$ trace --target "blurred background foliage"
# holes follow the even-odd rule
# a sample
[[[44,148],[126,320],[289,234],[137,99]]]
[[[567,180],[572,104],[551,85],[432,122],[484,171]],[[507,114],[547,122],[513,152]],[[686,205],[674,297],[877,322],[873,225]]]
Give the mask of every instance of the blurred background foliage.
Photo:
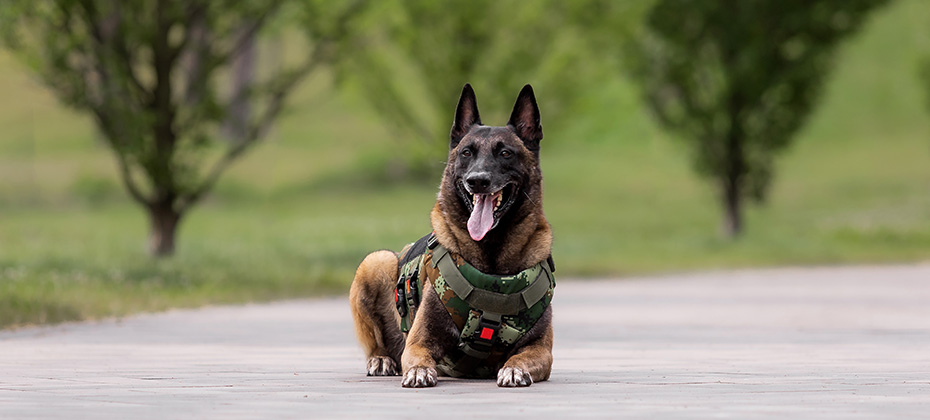
[[[720,189],[693,173],[694,154],[687,132],[668,131],[644,97],[649,88],[630,48],[642,40],[659,1],[428,2],[398,1],[366,2],[345,36],[332,46],[332,58],[289,90],[284,106],[262,141],[228,167],[213,189],[182,221],[175,257],[150,259],[146,244],[149,220],[123,189],[118,161],[90,115],[63,104],[37,74],[40,64],[15,48],[0,51],[0,327],[63,321],[203,304],[251,301],[346,291],[356,264],[372,249],[397,249],[429,230],[428,214],[435,197],[457,93],[465,81],[474,85],[485,124],[503,124],[521,85],[532,83],[540,101],[545,136],[541,153],[546,182],[545,209],[555,233],[554,253],[561,278],[773,265],[867,263],[927,260],[930,252],[930,78],[925,76],[930,48],[930,4],[919,0],[893,0],[863,16],[860,29],[832,46],[829,70],[812,88],[822,93],[787,147],[767,162],[774,173],[765,202],[744,207],[745,233],[737,241],[720,234]],[[255,39],[255,71],[264,76],[302,61],[312,49],[314,31],[326,31],[331,1],[286,1]],[[233,135],[220,126],[232,109],[216,116],[208,137],[207,158],[219,159]],[[0,2],[0,33],[7,35],[22,16],[16,1]],[[229,66],[217,79],[216,85],[233,92],[235,71]],[[695,59],[692,69],[708,65]]]
[[[887,0],[823,0],[815,2],[800,0],[710,1],[666,0],[657,2],[650,10],[642,31],[633,38],[629,54],[631,73],[641,86],[645,102],[661,124],[688,140],[695,170],[716,184],[724,213],[724,232],[732,238],[741,234],[744,202],[748,197],[763,203],[773,176],[775,155],[788,146],[819,100],[824,80],[832,69],[834,50],[843,39],[856,31],[872,10],[885,4]]]
[[[465,82],[482,87],[479,97],[484,122],[491,125],[504,125],[515,97],[514,88],[531,81],[536,88],[547,92],[547,96],[539,98],[540,106],[547,110],[547,122],[556,124],[581,115],[573,112],[578,101],[583,100],[592,80],[606,80],[616,75],[617,51],[601,51],[597,48],[624,41],[650,3],[646,1],[632,2],[584,1],[580,2],[538,1],[462,1],[399,0],[379,3],[378,9],[371,14],[373,31],[364,39],[362,53],[350,55],[340,67],[341,79],[361,89],[361,95],[381,117],[391,130],[392,148],[402,148],[404,155],[386,154],[379,150],[370,155],[372,164],[385,166],[378,174],[388,181],[430,181],[439,174],[448,149],[442,139],[449,135],[449,103],[455,104]]]

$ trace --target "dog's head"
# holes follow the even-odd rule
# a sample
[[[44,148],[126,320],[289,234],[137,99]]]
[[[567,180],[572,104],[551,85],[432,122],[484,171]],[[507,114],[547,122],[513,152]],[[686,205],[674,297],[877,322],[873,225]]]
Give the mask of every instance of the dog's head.
[[[541,172],[539,166],[539,145],[543,136],[539,112],[532,87],[528,84],[520,91],[507,126],[498,127],[481,125],[474,89],[466,83],[459,100],[451,133],[450,152],[444,176],[440,198],[445,200],[447,209],[460,223],[464,223],[472,239],[479,242],[502,221],[519,220],[534,211],[541,211]]]

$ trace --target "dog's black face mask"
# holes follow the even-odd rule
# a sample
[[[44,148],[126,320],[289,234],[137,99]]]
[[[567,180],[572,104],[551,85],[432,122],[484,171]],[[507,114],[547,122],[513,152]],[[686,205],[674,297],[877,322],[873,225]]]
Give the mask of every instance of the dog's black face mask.
[[[529,85],[525,86],[518,97],[508,125],[503,127],[481,126],[474,91],[466,83],[459,101],[451,134],[450,153],[446,176],[460,201],[459,205],[468,214],[467,229],[473,241],[481,241],[504,218],[519,212],[524,200],[530,198],[529,189],[537,193],[541,177],[538,164],[539,142],[542,136],[538,110],[532,89]]]

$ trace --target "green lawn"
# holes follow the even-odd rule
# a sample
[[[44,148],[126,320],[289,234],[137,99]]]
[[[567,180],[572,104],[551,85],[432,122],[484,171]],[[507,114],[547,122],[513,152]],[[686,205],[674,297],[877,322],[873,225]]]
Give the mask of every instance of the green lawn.
[[[216,194],[182,223],[177,258],[153,262],[145,253],[146,220],[142,212],[123,196],[108,151],[98,143],[88,119],[61,108],[7,56],[0,54],[0,243],[0,327],[89,318],[216,303],[239,302],[345,292],[357,263],[370,249],[397,248],[425,233],[439,178],[417,186],[370,185],[359,181],[366,156],[399,152],[384,128],[356,96],[334,93],[325,73],[305,84],[267,142],[232,168],[219,185]],[[872,23],[842,50],[822,104],[794,145],[779,161],[775,182],[767,205],[748,207],[746,236],[733,242],[717,234],[721,218],[712,187],[691,174],[687,151],[652,124],[627,83],[621,78],[593,91],[571,118],[546,120],[542,156],[546,181],[546,212],[555,229],[555,256],[561,277],[618,275],[732,267],[925,261],[930,259],[930,111],[916,78],[916,64],[921,54],[930,54],[930,2],[902,0],[875,15]]]

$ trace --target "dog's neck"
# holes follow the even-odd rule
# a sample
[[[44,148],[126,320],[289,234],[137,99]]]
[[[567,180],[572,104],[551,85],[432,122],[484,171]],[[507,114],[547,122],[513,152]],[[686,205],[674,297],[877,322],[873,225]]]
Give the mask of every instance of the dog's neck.
[[[551,253],[552,236],[550,227],[542,212],[532,212],[503,231],[494,231],[503,227],[498,226],[488,234],[489,238],[479,242],[474,241],[464,227],[450,223],[451,218],[444,212],[442,200],[438,200],[431,213],[432,226],[438,240],[446,249],[463,257],[466,261],[477,269],[488,274],[507,275],[515,274],[545,260]]]

